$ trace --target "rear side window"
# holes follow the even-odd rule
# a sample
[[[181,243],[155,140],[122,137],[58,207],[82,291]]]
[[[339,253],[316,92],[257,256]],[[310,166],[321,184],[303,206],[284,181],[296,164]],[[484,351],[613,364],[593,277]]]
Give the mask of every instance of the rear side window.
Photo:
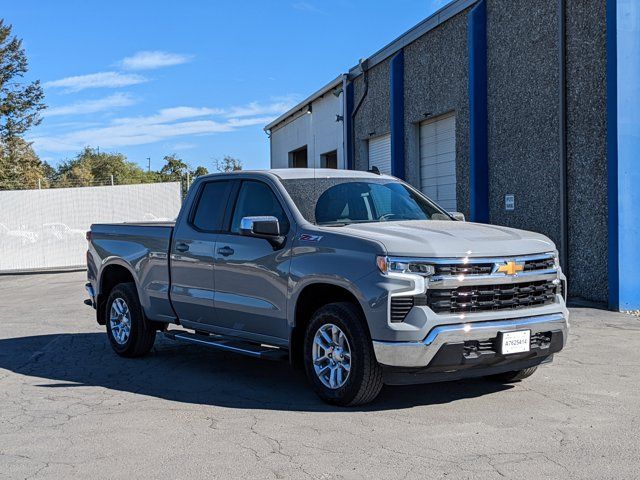
[[[205,184],[199,197],[195,212],[193,216],[192,223],[197,229],[208,231],[217,231],[222,230],[222,225],[226,206],[230,191],[231,181],[216,181]]]

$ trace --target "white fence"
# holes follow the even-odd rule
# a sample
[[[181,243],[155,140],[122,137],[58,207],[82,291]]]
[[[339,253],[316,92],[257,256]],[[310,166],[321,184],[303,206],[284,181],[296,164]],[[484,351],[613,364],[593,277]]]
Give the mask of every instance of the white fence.
[[[137,221],[174,220],[178,213],[181,205],[181,187],[179,182],[149,184],[33,190],[0,191],[0,272],[13,272],[81,267],[85,265],[86,240],[84,236],[92,223],[128,222]]]

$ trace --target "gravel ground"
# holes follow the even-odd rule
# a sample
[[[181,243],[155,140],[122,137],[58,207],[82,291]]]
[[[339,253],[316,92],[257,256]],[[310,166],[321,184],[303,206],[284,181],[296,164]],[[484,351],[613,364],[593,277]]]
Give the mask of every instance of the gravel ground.
[[[375,404],[359,409],[334,408],[321,403],[308,388],[302,374],[283,363],[270,363],[159,339],[148,358],[123,360],[111,352],[104,331],[94,322],[92,310],[82,304],[84,273],[0,276],[0,479],[50,478],[54,479],[183,478],[452,478],[485,479],[508,478],[640,478],[640,381],[640,320],[633,316],[583,308],[572,310],[572,327],[568,347],[556,356],[555,362],[520,384],[504,385],[476,380],[407,387],[386,387]]]

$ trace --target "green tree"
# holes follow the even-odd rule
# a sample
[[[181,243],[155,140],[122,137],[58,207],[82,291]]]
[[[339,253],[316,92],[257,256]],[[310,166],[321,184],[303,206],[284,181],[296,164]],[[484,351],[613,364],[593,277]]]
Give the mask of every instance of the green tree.
[[[7,157],[13,162],[17,161],[16,156],[24,145],[13,141],[21,136],[31,127],[39,124],[41,120],[40,112],[45,108],[44,100],[44,93],[38,80],[28,83],[23,82],[23,78],[29,69],[22,41],[11,35],[11,25],[5,25],[4,20],[0,19],[0,140],[4,145]]]
[[[187,172],[190,172],[189,167],[182,159],[178,158],[176,154],[171,154],[164,157],[163,159],[165,163],[159,172],[160,181],[165,182],[171,182],[180,181],[184,178],[186,178]]]
[[[46,169],[45,164],[41,161],[32,148],[31,144],[18,137],[14,137],[7,142],[0,142],[0,189],[9,189],[36,188],[40,186],[43,188],[47,187],[49,183],[46,177]]]
[[[55,175],[57,186],[71,187],[75,186],[110,185],[112,176],[115,184],[134,184],[154,181],[154,175],[144,171],[140,166],[133,162],[128,161],[124,154],[100,152],[96,149],[87,147],[72,160],[61,163]]]
[[[216,169],[220,172],[227,172],[238,171],[242,170],[242,161],[228,155],[225,155],[222,160],[216,160],[215,163]]]
[[[38,80],[27,84],[22,79],[29,69],[21,40],[11,35],[11,25],[5,25],[4,20],[0,19],[0,189],[34,188],[38,186],[38,179],[43,185],[44,173],[44,166],[33,150],[30,144],[20,138],[28,129],[41,121],[40,111],[46,107],[43,102],[44,94]]]
[[[208,174],[208,169],[203,166],[199,166],[193,169],[183,160],[179,158],[175,153],[164,157],[165,164],[158,173],[158,176],[161,181],[165,182],[186,180],[187,174],[191,177],[191,179]]]
[[[209,173],[207,168],[203,166],[199,166],[194,170],[193,170],[192,174],[194,178],[197,177],[201,176],[206,175]]]

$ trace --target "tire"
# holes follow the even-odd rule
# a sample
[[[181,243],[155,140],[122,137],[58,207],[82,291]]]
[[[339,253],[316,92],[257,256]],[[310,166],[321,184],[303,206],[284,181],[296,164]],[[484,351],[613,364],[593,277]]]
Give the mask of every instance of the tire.
[[[515,371],[506,372],[499,374],[493,375],[486,377],[490,380],[499,382],[504,383],[509,383],[518,382],[522,380],[531,376],[536,371],[538,367],[534,366],[526,369]]]
[[[152,324],[145,318],[134,283],[122,283],[115,286],[109,296],[105,305],[105,312],[107,335],[114,352],[123,357],[139,357],[148,353],[154,345],[156,330]],[[128,318],[128,335],[126,328]]]
[[[325,305],[315,312],[306,328],[304,340],[304,365],[307,377],[317,395],[324,401],[330,404],[342,406],[354,406],[369,403],[377,397],[383,385],[382,370],[375,357],[370,336],[360,312],[354,304],[344,302]],[[314,344],[316,344],[316,334],[321,335],[321,329],[331,337],[338,331],[339,342],[329,343],[324,336],[319,339],[325,346],[334,345],[328,350],[318,345],[315,349],[316,359],[322,354],[322,363],[318,363],[319,371],[327,368],[336,370],[333,387],[326,382],[331,383],[331,374],[325,371],[319,375],[314,364]],[[347,373],[347,360],[349,369]]]

